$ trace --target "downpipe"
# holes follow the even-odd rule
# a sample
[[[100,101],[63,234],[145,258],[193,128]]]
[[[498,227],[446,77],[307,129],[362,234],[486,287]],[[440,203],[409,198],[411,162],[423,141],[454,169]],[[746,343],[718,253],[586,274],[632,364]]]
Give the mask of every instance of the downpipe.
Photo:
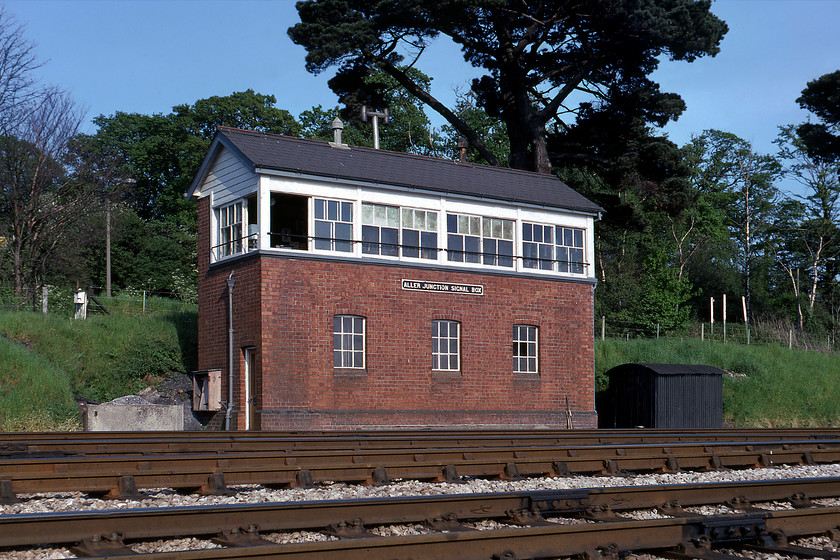
[[[228,384],[228,397],[225,416],[225,430],[229,432],[231,423],[231,415],[234,409],[233,385],[234,379],[233,373],[234,355],[234,342],[233,313],[233,297],[232,293],[235,281],[233,277],[233,270],[226,281],[227,285],[228,295],[229,326],[228,333],[228,371],[229,375]]]

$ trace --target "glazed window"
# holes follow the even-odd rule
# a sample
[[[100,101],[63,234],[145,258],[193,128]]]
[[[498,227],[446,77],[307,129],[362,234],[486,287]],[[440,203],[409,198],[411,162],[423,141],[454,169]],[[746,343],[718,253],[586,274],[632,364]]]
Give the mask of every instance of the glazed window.
[[[242,202],[239,201],[232,204],[222,207],[217,210],[218,231],[218,238],[217,253],[219,258],[225,257],[243,252],[243,211]]]
[[[402,208],[402,255],[410,258],[437,259],[438,239],[438,213],[434,211],[406,208]]]
[[[523,267],[545,270],[554,270],[554,226],[532,223],[522,223],[522,229],[523,251]]]
[[[513,371],[516,373],[538,373],[538,327],[531,325],[520,325],[513,325]]]
[[[555,234],[556,242],[556,258],[559,272],[569,272],[577,274],[583,274],[584,270],[584,229],[557,226]]]
[[[397,207],[366,203],[362,203],[362,253],[397,257],[399,253],[399,245],[400,209]]]
[[[333,332],[334,348],[333,352],[334,368],[365,369],[365,318],[353,315],[334,315]]]
[[[434,320],[432,327],[432,369],[436,371],[460,371],[460,323],[455,321],[443,320]]]
[[[514,222],[510,220],[506,220],[495,218],[482,217],[483,256],[484,264],[496,266],[513,267],[513,240]]]
[[[447,237],[448,260],[453,262],[482,263],[489,265],[509,267],[513,267],[513,238],[514,224],[512,220],[456,214],[447,214]]]
[[[314,243],[315,249],[345,252],[352,252],[353,248],[352,238],[353,228],[352,203],[344,201],[314,198],[315,238]]]

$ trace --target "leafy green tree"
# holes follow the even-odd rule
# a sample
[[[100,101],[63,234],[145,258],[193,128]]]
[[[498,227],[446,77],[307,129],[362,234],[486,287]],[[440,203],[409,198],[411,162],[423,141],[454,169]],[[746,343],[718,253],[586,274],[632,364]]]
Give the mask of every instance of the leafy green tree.
[[[422,103],[408,94],[393,78],[382,72],[375,72],[364,79],[382,91],[381,104],[376,106],[367,105],[367,109],[379,111],[388,107],[389,117],[387,125],[380,118],[379,127],[380,149],[425,155],[436,156],[440,150],[440,138],[433,132],[430,121],[425,113]],[[328,111],[319,105],[303,112],[299,116],[302,137],[329,141],[333,141],[332,122],[337,116],[343,120],[344,126],[342,140],[345,144],[360,146],[373,146],[373,135],[372,122],[362,122],[360,107],[366,104],[366,100],[362,99],[349,104],[348,108],[342,110],[337,107]],[[427,85],[431,84],[431,79],[416,69],[408,68],[406,72],[419,82]]]
[[[784,125],[780,130],[776,143],[779,148],[779,156],[785,164],[785,174],[798,182],[804,189],[805,194],[795,196],[799,203],[795,214],[796,220],[787,219],[780,231],[794,238],[795,242],[789,241],[785,244],[791,249],[798,248],[801,253],[800,257],[795,257],[792,250],[785,251],[785,257],[809,273],[808,306],[812,313],[820,291],[829,307],[835,307],[835,295],[838,272],[837,258],[840,254],[840,163],[821,156],[814,156],[805,139],[798,134],[798,127]],[[788,274],[792,276],[788,266],[780,262]]]
[[[119,213],[118,230],[112,250],[113,256],[113,278],[116,285],[126,288],[151,291],[163,296],[176,297],[187,296],[190,292],[188,286],[195,286],[197,277],[196,260],[196,236],[189,228],[167,221],[144,221],[129,209]]]
[[[767,260],[772,256],[769,250],[770,227],[780,194],[774,182],[782,172],[779,162],[771,156],[755,153],[749,143],[733,134],[716,130],[708,130],[696,138],[687,146],[693,166],[693,180],[696,187],[721,212],[735,247],[730,265],[737,267],[743,279],[742,287],[749,314],[752,303],[752,294],[755,282],[765,279],[755,271],[768,267]]]
[[[205,155],[217,126],[228,126],[275,133],[295,135],[301,130],[296,120],[286,111],[275,107],[276,97],[248,90],[225,96],[216,96],[196,101],[193,105],[178,105],[167,115],[147,115],[118,112],[108,117],[100,115],[93,120],[98,128],[95,138],[100,152],[116,153],[125,162],[124,175],[136,181],[134,188],[126,194],[125,200],[143,219],[154,220],[165,219],[188,225],[194,222],[194,205],[183,197]]]
[[[801,107],[815,114],[823,122],[815,123],[807,122],[796,127],[797,134],[806,147],[811,157],[828,161],[840,161],[840,70],[824,75],[808,83],[797,101]]]
[[[501,166],[509,167],[510,144],[505,124],[501,119],[492,117],[485,111],[478,106],[475,94],[470,91],[458,93],[453,112],[481,137],[484,143],[497,159]],[[442,128],[445,146],[451,151],[457,146],[462,137],[455,128],[446,123]],[[478,153],[473,150],[469,150],[466,155],[466,160],[480,164],[483,160]],[[448,155],[444,149],[444,158]]]
[[[619,96],[642,91],[647,104],[676,95],[660,93],[656,84],[649,79],[662,55],[689,62],[699,57],[717,54],[720,41],[728,27],[711,13],[709,0],[572,0],[527,2],[523,0],[417,0],[410,2],[391,0],[325,0],[297,2],[301,22],[288,30],[293,41],[307,49],[306,66],[314,74],[338,65],[338,72],[329,84],[342,100],[366,96],[374,106],[382,92],[364,80],[377,69],[389,75],[413,95],[434,109],[490,163],[499,166],[499,160],[472,127],[403,70],[406,56],[413,66],[431,40],[443,34],[460,46],[465,60],[484,73],[471,84],[479,106],[491,116],[504,121],[510,144],[510,166],[549,173],[551,166],[546,131],[561,118],[573,94],[582,94],[598,103],[607,103]]]

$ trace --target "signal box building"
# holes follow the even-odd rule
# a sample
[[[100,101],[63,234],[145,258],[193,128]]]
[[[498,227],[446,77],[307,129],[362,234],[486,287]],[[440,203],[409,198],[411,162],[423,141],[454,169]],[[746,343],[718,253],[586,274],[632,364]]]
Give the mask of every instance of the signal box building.
[[[188,195],[198,200],[199,373],[196,378],[196,408],[216,412],[234,428],[280,430],[423,427],[592,428],[598,426],[594,406],[593,337],[593,224],[601,209],[553,176],[344,145],[337,131],[335,142],[322,142],[220,127]]]

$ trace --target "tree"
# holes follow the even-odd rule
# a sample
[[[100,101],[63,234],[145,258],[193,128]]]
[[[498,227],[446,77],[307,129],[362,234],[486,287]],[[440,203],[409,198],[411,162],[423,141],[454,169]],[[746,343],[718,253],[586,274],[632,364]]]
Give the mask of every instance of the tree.
[[[806,195],[796,195],[800,203],[799,219],[786,225],[788,235],[795,236],[799,250],[803,252],[806,258],[793,260],[803,262],[810,275],[810,288],[808,292],[809,309],[813,311],[820,286],[825,295],[831,296],[838,273],[836,259],[840,253],[840,171],[840,165],[814,153],[807,144],[807,139],[799,136],[797,127],[783,126],[775,143],[779,146],[779,156],[785,163],[785,174],[804,186]],[[790,270],[785,267],[789,275]]]
[[[840,161],[840,70],[824,75],[808,83],[797,101],[801,107],[815,114],[823,122],[817,123],[806,122],[797,126],[796,131],[811,157],[828,161]]]
[[[391,77],[381,72],[376,72],[366,78],[366,82],[373,84],[383,92],[382,105],[376,106],[368,106],[367,110],[381,110],[384,106],[389,109],[389,124],[379,123],[379,134],[380,148],[395,151],[435,156],[441,151],[440,138],[432,131],[431,124],[420,102],[406,93],[404,89]],[[344,127],[342,141],[346,144],[360,146],[373,146],[372,122],[362,122],[360,107],[365,104],[363,100],[351,108],[341,109],[337,107],[327,112],[320,105],[304,111],[298,116],[301,126],[300,135],[305,138],[333,141],[332,121],[337,117],[343,119]],[[419,82],[427,85],[431,83],[431,78],[414,69],[406,69],[406,72]]]
[[[21,295],[25,286],[33,293],[47,260],[56,249],[68,226],[82,217],[92,200],[97,200],[96,195],[79,183],[64,166],[68,159],[70,147],[81,122],[82,114],[68,95],[57,90],[53,90],[45,96],[32,102],[35,106],[26,108],[26,118],[15,126],[15,135],[0,136],[0,209],[7,223],[12,254],[15,294]]]
[[[708,130],[694,138],[688,147],[690,159],[694,166],[693,179],[696,186],[721,213],[737,248],[733,264],[741,271],[748,314],[751,306],[754,275],[759,259],[768,257],[769,226],[780,195],[774,182],[782,170],[777,160],[770,156],[755,153],[749,143],[733,134],[716,130]]]
[[[342,101],[366,96],[374,106],[381,92],[363,80],[377,69],[388,74],[413,95],[442,115],[489,163],[498,166],[500,162],[476,131],[401,68],[406,57],[412,60],[406,66],[413,67],[430,41],[442,34],[460,46],[465,60],[485,73],[471,84],[479,106],[505,123],[510,143],[510,166],[550,173],[551,164],[546,135],[551,127],[565,127],[560,115],[577,110],[567,106],[575,93],[605,104],[620,94],[644,92],[637,100],[646,104],[676,96],[661,93],[649,77],[663,55],[690,62],[700,56],[717,54],[720,41],[728,27],[711,13],[709,0],[540,0],[533,2],[522,0],[416,0],[408,3],[396,0],[306,0],[296,4],[302,21],[289,29],[290,38],[307,49],[306,66],[314,74],[336,65],[339,71],[329,83]]]
[[[183,197],[208,150],[217,125],[228,126],[275,133],[295,135],[301,130],[296,120],[286,111],[275,107],[276,97],[248,90],[225,96],[216,96],[196,101],[193,105],[186,104],[175,106],[169,115],[148,115],[118,112],[108,117],[101,115],[93,120],[97,126],[96,141],[100,152],[117,154],[125,163],[122,173],[136,181],[134,188],[126,196],[126,202],[145,220],[169,219],[179,224],[191,225],[194,221],[194,204]]]
[[[18,25],[4,7],[0,5],[0,135],[8,135],[20,122],[24,121],[27,114],[34,107],[33,103],[45,94],[45,89],[38,87],[34,72],[42,65],[35,55],[33,45],[25,38],[22,26]]]

